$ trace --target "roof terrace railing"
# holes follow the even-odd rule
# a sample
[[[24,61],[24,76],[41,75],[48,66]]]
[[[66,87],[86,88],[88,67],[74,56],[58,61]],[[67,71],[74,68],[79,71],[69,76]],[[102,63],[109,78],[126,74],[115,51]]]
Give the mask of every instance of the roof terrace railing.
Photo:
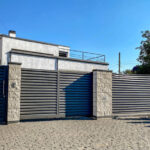
[[[73,58],[85,60],[87,60],[99,62],[105,62],[105,55],[100,54],[96,53],[86,52],[87,51],[74,50],[70,50],[70,57]]]

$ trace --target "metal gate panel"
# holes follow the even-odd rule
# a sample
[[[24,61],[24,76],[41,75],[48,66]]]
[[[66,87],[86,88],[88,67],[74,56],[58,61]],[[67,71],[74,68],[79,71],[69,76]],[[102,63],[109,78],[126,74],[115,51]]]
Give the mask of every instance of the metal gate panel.
[[[113,105],[113,114],[145,114],[150,113],[150,75],[125,75],[113,74],[113,83],[112,85],[113,97],[112,101]]]
[[[65,113],[67,117],[68,116],[92,116],[92,73],[78,73],[60,72],[60,91],[59,96],[60,94],[59,108],[59,112],[61,113]]]
[[[48,71],[28,69],[22,69],[21,74],[21,120],[35,119],[56,118],[68,116],[92,116],[92,77],[92,73],[79,73],[59,71]]]
[[[58,115],[57,112],[57,72],[53,71],[49,71],[26,69],[22,69],[21,72],[21,116],[21,120],[28,119],[39,119],[55,117]]]
[[[7,88],[8,74],[8,67],[6,66],[0,66],[0,123],[4,123],[6,122],[6,118],[7,110],[6,111],[7,105]]]

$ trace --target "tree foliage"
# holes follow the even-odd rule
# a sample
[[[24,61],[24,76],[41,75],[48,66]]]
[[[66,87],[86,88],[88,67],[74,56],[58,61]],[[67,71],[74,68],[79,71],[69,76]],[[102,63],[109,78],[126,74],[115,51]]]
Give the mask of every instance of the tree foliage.
[[[123,74],[133,74],[132,70],[128,69],[127,68],[124,72],[123,70]]]
[[[138,59],[137,59],[140,63],[141,64],[135,67],[136,69],[133,70],[134,73],[141,74],[150,74],[150,31],[148,30],[142,32],[142,37],[146,40],[142,40],[139,47],[136,48],[141,51],[140,52]]]
[[[148,63],[149,64],[144,64],[136,66],[137,69],[132,71],[134,72],[132,73],[137,74],[150,74],[150,64]]]

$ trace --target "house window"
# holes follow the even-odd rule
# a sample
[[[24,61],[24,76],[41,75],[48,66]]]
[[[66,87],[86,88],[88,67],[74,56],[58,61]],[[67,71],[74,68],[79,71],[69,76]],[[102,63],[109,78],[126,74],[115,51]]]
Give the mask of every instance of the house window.
[[[69,52],[59,51],[59,56],[62,57],[67,57],[68,53]]]

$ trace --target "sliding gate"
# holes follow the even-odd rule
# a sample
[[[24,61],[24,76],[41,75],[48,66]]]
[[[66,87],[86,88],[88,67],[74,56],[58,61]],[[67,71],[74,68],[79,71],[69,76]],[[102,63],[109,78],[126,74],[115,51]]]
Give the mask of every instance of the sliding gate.
[[[69,72],[59,71],[61,72],[51,71],[24,69],[22,69],[21,82],[21,120],[32,119],[58,118],[68,116],[68,117],[73,116],[91,116],[92,114],[92,73],[87,73]]]
[[[150,75],[129,75],[113,74],[112,82],[113,80],[112,87],[113,92],[112,94],[113,98],[112,99],[112,107],[113,113],[114,115],[129,114],[129,115],[136,114],[134,115],[143,114],[150,114]]]

